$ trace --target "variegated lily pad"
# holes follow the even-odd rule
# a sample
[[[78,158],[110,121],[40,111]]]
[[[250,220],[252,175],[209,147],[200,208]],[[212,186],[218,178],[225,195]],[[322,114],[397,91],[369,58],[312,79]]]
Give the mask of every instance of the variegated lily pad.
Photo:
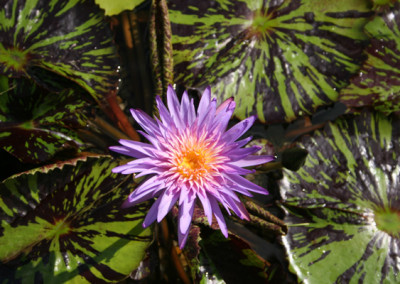
[[[289,227],[288,235],[283,238],[292,269],[304,283],[321,283],[322,278],[325,283],[400,283],[400,131],[398,118],[388,118],[380,114],[364,113],[358,116],[349,116],[327,125],[323,131],[317,131],[314,136],[304,139],[303,146],[309,153],[304,166],[297,172],[285,171],[285,177],[281,185],[281,191],[288,213],[285,219]]]
[[[234,95],[237,106],[235,114],[241,119],[256,113],[261,121],[272,122],[290,121],[304,114],[311,114],[317,107],[330,104],[338,98],[337,90],[345,86],[352,75],[357,71],[362,60],[362,44],[366,38],[362,30],[364,25],[371,14],[367,1],[361,0],[324,1],[318,0],[307,1],[303,0],[283,1],[262,0],[208,1],[191,1],[173,0],[169,2],[175,69],[175,83],[202,88],[210,84],[221,101]]]
[[[89,107],[92,103],[89,102],[82,93],[76,90],[66,89],[58,93],[52,93],[38,86],[32,82],[26,79],[20,79],[12,80],[10,79],[1,90],[0,101],[0,146],[23,162],[34,163],[38,163],[46,161],[50,159],[59,152],[66,149],[73,149],[77,150],[84,145],[83,141],[79,138],[76,132],[77,129],[86,127],[89,115]]]
[[[372,106],[376,109],[386,114],[400,111],[400,3],[397,3],[393,9],[388,12],[383,16],[376,16],[371,22],[366,25],[365,29],[367,33],[371,38],[371,45],[367,48],[368,59],[364,64],[358,76],[352,79],[350,85],[343,89],[340,95],[340,100],[350,108],[354,108],[366,106]]]
[[[116,86],[118,78],[117,73],[118,64],[115,50],[112,40],[112,35],[107,24],[104,20],[104,15],[98,6],[89,0],[66,0],[54,1],[38,0],[34,1],[24,0],[0,0],[0,74],[5,74],[11,76],[33,76],[31,67],[40,67],[65,77],[75,82],[87,90],[98,100]]]
[[[142,223],[146,206],[138,206],[127,209],[121,209],[121,205],[131,191],[130,180],[123,176],[110,173],[111,169],[118,164],[108,157],[92,157],[49,166],[9,178],[0,184],[1,195],[0,200],[0,214],[2,222],[0,226],[0,270],[1,280],[5,283],[91,283],[117,282],[124,279],[138,266],[151,239],[149,229],[142,229]]]

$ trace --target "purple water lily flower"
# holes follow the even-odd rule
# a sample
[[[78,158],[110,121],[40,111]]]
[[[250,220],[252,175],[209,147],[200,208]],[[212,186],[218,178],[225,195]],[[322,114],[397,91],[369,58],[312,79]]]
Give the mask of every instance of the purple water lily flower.
[[[236,213],[240,218],[249,220],[248,213],[235,192],[251,197],[250,191],[263,194],[269,194],[265,189],[241,177],[254,171],[242,168],[270,162],[275,157],[267,155],[251,155],[261,149],[257,146],[241,148],[251,140],[251,136],[241,140],[237,140],[252,126],[256,118],[252,116],[244,120],[227,130],[227,126],[235,108],[235,102],[231,99],[226,100],[218,108],[216,99],[211,99],[210,88],[205,89],[196,112],[193,102],[185,92],[180,103],[173,89],[170,85],[167,92],[168,110],[159,97],[156,98],[160,119],[153,119],[141,110],[131,109],[132,116],[141,126],[146,131],[141,133],[151,144],[127,140],[119,140],[121,146],[109,147],[113,151],[137,158],[124,165],[114,168],[112,172],[126,174],[138,173],[136,177],[148,175],[150,177],[131,193],[124,206],[132,206],[157,196],[144,221],[143,226],[147,227],[156,220],[160,222],[178,201],[179,207],[178,232],[178,238],[181,249],[185,245],[189,230],[196,200],[199,199],[210,224],[214,215],[224,236],[228,236],[227,228],[221,211],[218,204],[219,201],[231,215],[230,210]]]

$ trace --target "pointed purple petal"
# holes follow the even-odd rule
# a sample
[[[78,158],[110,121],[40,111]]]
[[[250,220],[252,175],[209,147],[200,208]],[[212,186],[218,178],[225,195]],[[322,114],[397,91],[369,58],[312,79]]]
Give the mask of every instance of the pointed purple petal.
[[[232,191],[234,191],[246,196],[252,197],[253,196],[247,189],[247,188],[240,187],[230,181],[224,186],[227,188]]]
[[[158,208],[161,201],[161,198],[158,198],[151,207],[147,214],[143,223],[143,227],[147,227],[153,223],[156,219],[157,217],[157,213],[159,209],[160,208]]]
[[[241,194],[249,197],[253,197],[253,194],[252,194],[246,189],[238,187],[233,186],[232,185],[231,190],[237,192]]]
[[[129,199],[125,200],[121,207],[124,208],[131,207],[136,205],[140,203],[155,197],[154,196],[155,192],[153,188],[148,189],[148,190],[136,195],[134,199],[128,198]]]
[[[135,202],[139,195],[141,195],[143,192],[154,191],[158,190],[160,188],[165,188],[164,183],[158,180],[157,181],[158,176],[153,176],[148,179],[141,184],[129,195],[128,200],[131,202]]]
[[[184,94],[183,92],[180,108],[180,113],[183,121],[186,126],[189,126],[188,116],[189,108],[189,98],[187,92],[188,91],[184,91]]]
[[[199,129],[204,129],[202,128],[210,129],[210,124],[215,118],[216,105],[217,105],[216,99],[212,99],[208,107],[205,112],[201,113],[199,113],[199,115],[197,123]]]
[[[234,175],[234,174],[239,175],[245,175],[250,174],[254,172],[254,170],[245,169],[234,165],[234,162],[228,162],[230,163],[226,163],[220,166],[224,173]]]
[[[162,199],[160,204],[158,213],[157,214],[157,221],[159,222],[164,218],[174,205],[178,199],[179,198],[179,194],[175,194],[171,192],[165,191],[160,198]]]
[[[126,164],[124,165],[118,166],[112,169],[112,172],[115,173],[120,173],[128,169],[134,169],[132,166]],[[132,173],[136,171],[134,170],[134,171]]]
[[[180,113],[184,123],[185,123],[186,126],[191,126],[193,123],[196,117],[196,116],[193,99],[189,100],[189,98],[187,93],[186,90],[183,94],[180,109]]]
[[[221,231],[223,235],[227,238],[228,236],[228,232],[224,218],[217,202],[214,198],[210,198],[209,200],[214,214],[219,225]]]
[[[137,177],[135,178],[139,178],[142,177],[146,175],[154,174],[159,175],[165,172],[165,170],[158,167],[154,167],[153,165],[153,167],[143,171],[135,176]]]
[[[237,175],[225,175],[226,178],[236,185],[236,187],[244,188],[244,189],[261,194],[267,195],[268,193],[268,191],[262,187],[255,184],[246,179],[241,176]]]
[[[139,130],[137,130],[137,132],[144,136],[152,145],[158,149],[160,149],[160,143],[158,139],[157,140],[157,136],[152,136],[148,134],[143,131]]]
[[[192,98],[190,101],[188,112],[188,118],[189,126],[191,126],[194,122],[196,118],[196,113],[194,105],[194,101]]]
[[[252,140],[253,137],[251,136],[246,138],[245,139],[239,140],[235,142],[236,147],[238,148],[242,147]]]
[[[187,198],[182,202],[182,204],[179,209],[179,231],[183,234],[185,234],[189,228],[192,218],[195,202],[196,199],[194,194],[189,194]]]
[[[218,131],[225,131],[226,127],[227,127],[228,123],[232,116],[236,106],[236,104],[233,100],[233,98],[230,98],[225,101],[217,108],[216,113],[215,120],[215,124],[212,126],[218,129]]]
[[[185,233],[180,233],[179,229],[178,232],[178,241],[180,249],[184,249],[183,248],[185,245],[190,231],[190,227]],[[178,225],[179,227],[179,223],[178,221]]]
[[[228,196],[232,199],[238,202],[241,202],[237,195],[229,188],[231,187],[228,187],[224,186],[219,189],[220,194],[225,197]]]
[[[151,187],[141,191],[142,192],[136,193],[136,191],[134,191],[124,203],[123,202],[122,208],[130,207],[138,204],[145,201],[158,196],[159,195],[159,191],[163,189],[163,187],[159,185],[157,186]]]
[[[232,209],[237,216],[242,219],[250,220],[250,218],[247,211],[241,202],[232,198],[231,196],[225,194],[224,197],[226,204],[227,202],[228,207]]]
[[[160,131],[156,121],[147,114],[141,110],[130,109],[131,113],[131,114],[137,123],[139,123],[142,128],[149,134],[153,136],[156,135],[160,135]]]
[[[131,161],[124,165],[118,166],[112,169],[112,172],[117,173],[121,172],[119,173],[127,174],[136,173],[150,169],[154,167],[155,165],[154,160],[152,160],[148,158],[141,158],[143,159],[139,159]],[[130,171],[128,172],[124,172],[128,170]]]
[[[145,157],[147,158],[136,159],[128,162],[129,165],[134,166],[149,165],[153,165],[153,167],[156,163],[154,162],[154,158],[153,158]]]
[[[232,160],[230,161],[235,161],[240,160],[248,156],[257,152],[262,148],[258,146],[254,146],[252,147],[237,149],[233,150],[227,153],[227,156]]]
[[[197,112],[198,118],[199,116],[199,121],[201,121],[204,119],[204,115],[208,112],[209,104],[210,106],[211,96],[211,90],[209,85],[204,91],[200,100]]]
[[[270,155],[251,155],[253,156],[248,156],[240,160],[232,162],[230,162],[231,165],[235,165],[239,167],[245,167],[258,165],[267,163],[272,161],[276,158],[274,156]]]
[[[180,112],[180,104],[176,95],[176,94],[171,85],[168,86],[167,95],[167,103],[170,114],[177,128],[180,129],[184,128],[181,115]]]
[[[244,134],[253,124],[255,120],[256,117],[254,116],[250,116],[250,117],[244,120],[243,120],[228,130],[223,136],[223,141],[229,142],[233,142],[234,141]]]
[[[207,196],[207,194],[206,192],[203,196],[203,193],[198,193],[197,195],[199,198],[202,204],[204,211],[205,215],[207,216],[208,222],[211,226],[212,222],[212,210],[211,205],[209,199],[210,198],[214,198],[211,196]]]
[[[153,145],[148,144],[136,141],[122,139],[118,141],[120,142],[119,143],[126,147],[127,147],[136,151],[138,151],[148,156],[153,156],[154,158],[154,155],[157,150]]]
[[[216,200],[217,201],[222,205],[223,205],[226,211],[230,216],[231,214],[231,213],[229,205],[225,198],[225,195],[224,195],[220,193],[219,194],[217,197],[216,195],[214,196]]]
[[[233,98],[231,98],[233,97],[229,98],[220,104],[216,110],[216,116],[217,116],[224,113],[229,110],[232,110],[232,107],[235,108],[235,104]],[[231,104],[234,103],[233,105]]]
[[[184,201],[188,199],[189,191],[189,189],[186,184],[187,183],[183,183],[180,187],[180,192],[179,205],[181,205]]]
[[[157,107],[159,111],[159,114],[163,124],[168,127],[171,127],[173,124],[175,127],[175,124],[168,110],[164,104],[159,96],[157,96],[156,99]]]
[[[126,155],[136,158],[144,158],[148,156],[146,155],[141,152],[127,147],[121,146],[110,146],[109,149],[115,152]]]

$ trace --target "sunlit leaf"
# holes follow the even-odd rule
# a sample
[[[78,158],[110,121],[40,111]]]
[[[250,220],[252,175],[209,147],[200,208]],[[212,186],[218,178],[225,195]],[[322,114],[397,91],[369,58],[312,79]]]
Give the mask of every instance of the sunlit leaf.
[[[0,184],[1,195],[0,200],[0,214],[2,222],[0,228],[0,273],[3,282],[8,283],[67,283],[99,283],[120,281],[127,277],[131,271],[137,267],[151,238],[149,229],[142,229],[142,223],[147,206],[139,206],[121,210],[121,205],[131,191],[130,180],[124,176],[111,173],[111,169],[118,164],[108,157],[100,157],[75,160],[38,169],[9,178]]]
[[[99,7],[95,5],[93,1],[85,0],[68,0],[52,1],[38,0],[34,1],[22,0],[0,0],[0,74],[6,74],[10,76],[33,76],[31,67],[40,67],[65,77],[75,82],[87,90],[98,100],[116,86],[118,78],[116,71],[118,66],[116,54],[108,24],[104,20],[104,16]]]
[[[287,250],[292,271],[296,273],[303,283],[321,283],[321,279],[328,283],[400,283],[400,260],[399,256],[400,242],[400,131],[398,118],[388,118],[382,115],[363,112],[360,116],[349,116],[327,125],[323,131],[317,131],[313,137],[305,138],[302,144],[309,153],[304,166],[297,172],[285,171],[285,177],[281,185],[281,192],[289,214],[285,219],[289,227],[288,234],[283,239]]]
[[[95,1],[101,8],[105,10],[105,14],[109,16],[116,15],[124,11],[125,10],[131,10],[135,8],[146,1],[147,0],[111,0],[113,1],[107,0],[95,0]]]
[[[235,114],[241,119],[256,113],[261,121],[272,122],[290,121],[301,115],[312,113],[317,107],[330,104],[338,99],[337,91],[348,83],[348,79],[357,71],[363,58],[362,51],[366,37],[363,32],[363,27],[371,13],[369,9],[368,1],[360,0],[323,1],[319,0],[307,1],[303,0],[285,1],[260,0],[242,1],[193,1],[171,0],[169,4],[172,28],[175,71],[175,82],[181,84],[202,89],[209,84],[220,100],[234,96],[237,106]]]
[[[9,80],[0,97],[0,146],[23,162],[38,163],[46,161],[50,159],[59,152],[66,149],[75,149],[75,151],[84,144],[77,134],[75,130],[86,127],[87,122],[90,115],[89,111],[90,101],[86,100],[84,95],[77,90],[66,89],[56,94],[48,91],[25,79],[18,79],[16,80]]]
[[[371,45],[367,48],[368,59],[364,64],[358,76],[352,79],[350,85],[342,90],[339,99],[349,107],[355,107],[372,106],[378,110],[386,114],[400,111],[400,4],[397,3],[396,8],[388,12],[383,16],[376,16],[371,22],[366,25],[365,29],[367,33],[371,38]]]

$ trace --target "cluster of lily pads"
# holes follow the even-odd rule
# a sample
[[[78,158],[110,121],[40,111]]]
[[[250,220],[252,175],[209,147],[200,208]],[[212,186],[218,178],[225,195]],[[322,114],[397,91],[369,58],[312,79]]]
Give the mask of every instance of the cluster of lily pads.
[[[275,283],[295,282],[400,283],[400,119],[400,2],[395,0],[233,0],[197,1],[177,0],[131,1],[128,7],[123,1],[62,0],[2,0],[0,7],[0,138],[2,173],[0,188],[0,280],[5,282],[76,283],[118,282],[130,277],[136,281],[160,280],[173,282],[180,277],[182,282],[193,281]],[[246,177],[270,190],[270,196],[242,200],[249,212],[251,221],[247,222],[226,216],[230,238],[225,239],[214,223],[209,227],[202,209],[195,207],[187,245],[181,253],[175,246],[175,238],[162,235],[175,225],[176,207],[161,228],[143,228],[142,224],[149,207],[147,203],[128,208],[120,207],[140,181],[110,171],[121,163],[107,151],[120,138],[139,139],[118,104],[116,93],[122,94],[129,70],[142,68],[124,60],[134,57],[131,46],[123,55],[123,41],[117,35],[117,28],[126,18],[130,21],[124,31],[138,29],[144,35],[138,43],[145,52],[136,62],[147,62],[152,73],[148,79],[154,94],[163,97],[169,84],[191,89],[194,96],[209,85],[220,102],[232,96],[236,102],[235,119],[257,115],[259,122],[250,132],[269,154],[278,153],[278,162],[258,168],[256,174]],[[306,150],[308,154],[302,166],[291,167],[298,157],[294,147]],[[129,109],[131,101],[125,97],[122,102]],[[148,104],[154,104],[154,98],[144,97]],[[279,139],[272,135],[279,128]],[[129,95],[139,97],[141,92]]]

